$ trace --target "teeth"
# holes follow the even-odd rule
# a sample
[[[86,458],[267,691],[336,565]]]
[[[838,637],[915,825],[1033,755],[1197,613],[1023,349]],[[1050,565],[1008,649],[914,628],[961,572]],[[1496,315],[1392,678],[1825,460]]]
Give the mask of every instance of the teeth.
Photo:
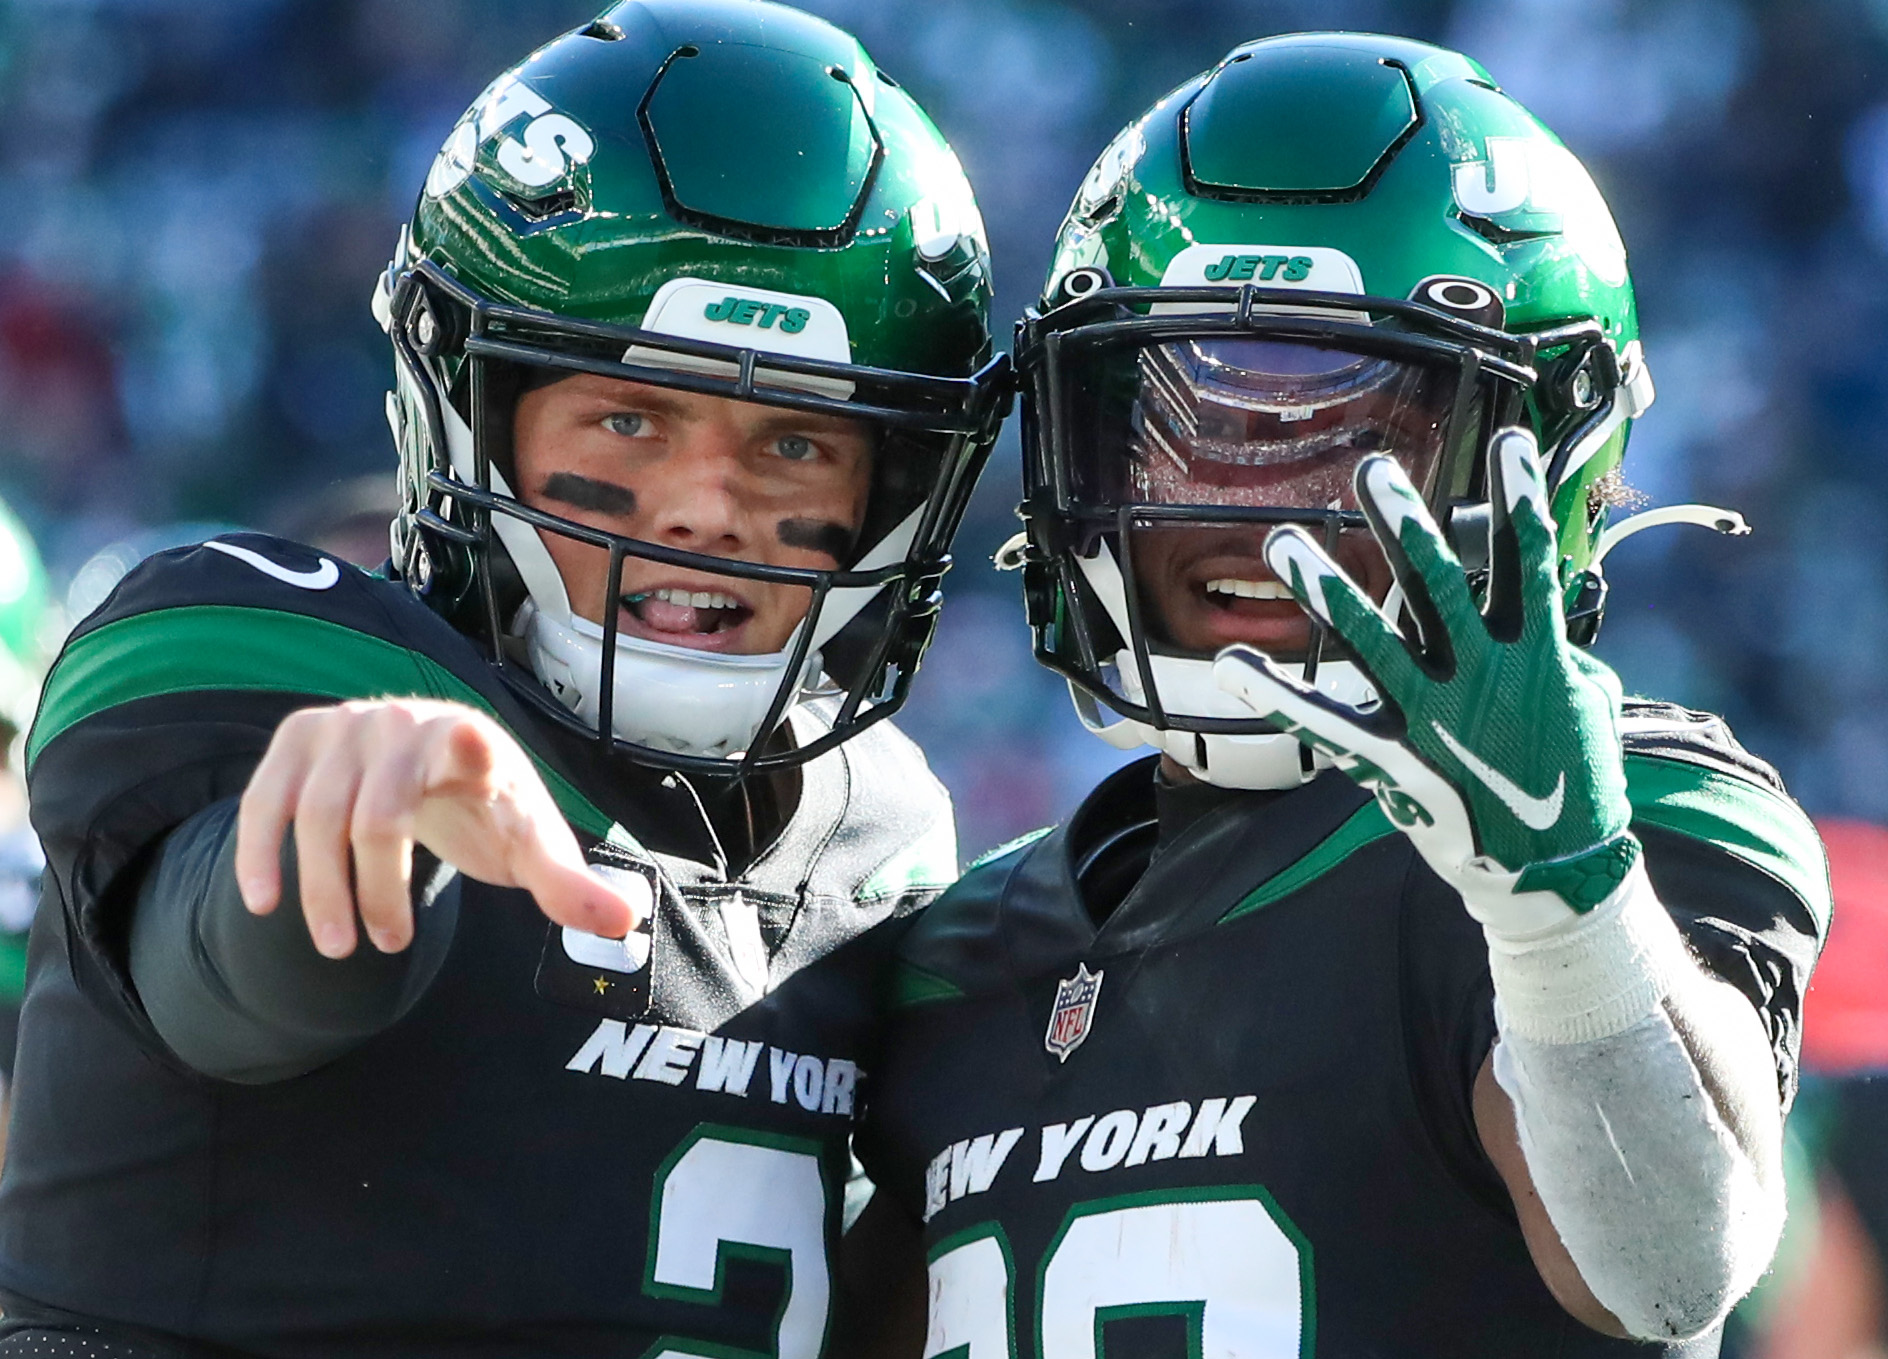
[[[1257,581],[1227,578],[1210,580],[1205,587],[1208,594],[1221,594],[1261,600],[1288,600],[1293,597],[1289,587],[1278,581]]]
[[[639,596],[631,596],[632,599],[651,598],[674,605],[705,609],[733,609],[743,607],[739,601],[730,596],[717,592],[695,592],[673,588],[664,588]]]

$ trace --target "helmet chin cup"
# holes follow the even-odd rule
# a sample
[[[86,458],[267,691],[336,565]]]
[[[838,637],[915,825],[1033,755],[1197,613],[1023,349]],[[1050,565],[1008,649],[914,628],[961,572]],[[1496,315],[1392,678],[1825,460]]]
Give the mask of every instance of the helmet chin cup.
[[[1196,778],[1219,787],[1248,790],[1293,788],[1332,764],[1320,751],[1307,768],[1304,746],[1292,735],[1269,730],[1245,734],[1201,733],[1175,728],[1162,729],[1130,719],[1121,719],[1105,729],[1091,723],[1079,700],[1075,706],[1086,727],[1115,747],[1127,750],[1138,744],[1152,747],[1173,759]],[[1215,683],[1212,661],[1150,654],[1149,662],[1164,712],[1180,717],[1260,721],[1250,708]],[[1315,687],[1338,701],[1364,707],[1375,701],[1376,691],[1353,663],[1327,661],[1318,667]],[[1138,705],[1147,702],[1131,651],[1123,651],[1114,659],[1123,695]],[[1302,665],[1285,665],[1286,672],[1302,677]],[[1090,697],[1089,711],[1097,707]]]
[[[1172,758],[1195,777],[1219,787],[1253,790],[1296,787],[1331,762],[1319,752],[1308,769],[1300,741],[1288,734],[1266,729],[1262,719],[1213,680],[1213,660],[1148,653],[1148,663],[1161,712],[1183,720],[1252,721],[1251,733],[1203,733],[1106,714],[1097,698],[1071,681],[1069,694],[1084,728],[1119,750],[1148,746]],[[1081,570],[1122,638],[1131,635],[1123,578],[1111,548],[1104,543],[1094,555],[1077,559]],[[1364,708],[1374,703],[1378,695],[1362,671],[1348,661],[1326,660],[1318,666],[1315,682],[1318,690],[1343,703]],[[1148,706],[1148,694],[1132,648],[1123,648],[1111,662],[1120,696],[1136,706]],[[1303,665],[1285,665],[1286,671],[1303,677]]]
[[[610,725],[614,736],[633,744],[685,755],[727,759],[741,756],[766,733],[761,730],[785,679],[794,649],[763,655],[726,655],[617,635]],[[524,605],[517,630],[524,640],[533,671],[555,698],[593,729],[599,722],[604,633],[601,626],[581,617],[549,615],[533,598]],[[793,687],[796,697],[814,681],[820,670],[819,655],[811,653]]]

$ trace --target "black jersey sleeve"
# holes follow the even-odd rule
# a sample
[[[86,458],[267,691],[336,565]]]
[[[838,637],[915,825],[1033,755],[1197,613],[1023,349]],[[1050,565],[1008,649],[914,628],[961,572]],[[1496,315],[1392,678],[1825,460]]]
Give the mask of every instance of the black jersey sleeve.
[[[406,950],[384,955],[364,942],[345,959],[327,959],[314,948],[300,911],[293,837],[284,840],[281,899],[273,913],[253,916],[242,903],[233,868],[238,803],[232,799],[205,808],[167,836],[137,894],[130,930],[129,971],[138,999],[158,1035],[176,1057],[204,1076],[250,1084],[288,1078],[312,1070],[397,1022],[422,995],[443,962],[457,916],[458,892],[446,890],[453,874],[422,848],[416,847],[414,869],[414,935]]]
[[[1720,718],[1671,705],[1629,701],[1622,722],[1634,830],[1645,846],[1647,871],[1656,892],[1705,968],[1737,988],[1754,1006],[1767,1032],[1786,1108],[1797,1087],[1803,1000],[1833,909],[1826,856],[1810,818],[1790,797],[1775,770],[1742,748]]]
[[[170,833],[200,812],[239,795],[282,718],[300,708],[352,698],[407,696],[457,699],[494,711],[500,699],[488,668],[468,642],[401,588],[310,549],[257,535],[236,535],[157,555],[133,570],[100,608],[75,630],[49,674],[26,752],[32,819],[48,855],[44,890],[67,919],[67,962],[80,988],[148,1045],[160,1048],[129,972],[130,925],[140,885]],[[568,785],[547,771],[552,790],[580,830],[608,824],[593,808],[573,808]]]

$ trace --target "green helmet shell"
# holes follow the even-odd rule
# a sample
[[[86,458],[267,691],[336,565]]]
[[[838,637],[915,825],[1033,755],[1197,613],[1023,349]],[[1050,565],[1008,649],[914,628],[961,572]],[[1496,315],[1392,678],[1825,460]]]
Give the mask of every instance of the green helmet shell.
[[[878,72],[856,40],[811,15],[751,0],[627,0],[581,31],[554,40],[495,81],[456,126],[426,182],[412,224],[411,256],[432,260],[468,287],[492,299],[569,318],[632,326],[641,322],[662,284],[683,275],[825,298],[844,315],[855,363],[903,372],[966,378],[990,357],[988,244],[970,187],[950,148],[914,100]]]
[[[1593,180],[1560,140],[1467,57],[1418,42],[1366,34],[1312,33],[1265,39],[1237,47],[1218,65],[1164,97],[1109,144],[1083,183],[1059,234],[1042,306],[1053,307],[1071,271],[1098,267],[1121,287],[1156,287],[1179,252],[1200,244],[1262,242],[1339,251],[1355,264],[1365,295],[1405,300],[1423,280],[1445,274],[1479,280],[1501,297],[1509,332],[1530,334],[1590,318],[1601,326],[1631,394],[1622,419],[1577,466],[1562,468],[1553,506],[1573,568],[1586,566],[1604,516],[1594,486],[1617,470],[1631,420],[1649,400],[1633,294],[1620,235]],[[1262,285],[1309,255],[1295,251],[1270,266],[1263,257],[1243,276]],[[1556,431],[1551,415],[1529,402],[1549,462]]]
[[[527,696],[557,695],[552,714],[624,746],[631,759],[720,773],[737,757],[751,770],[776,761],[762,749],[800,697],[837,688],[845,694],[832,732],[777,757],[780,764],[806,759],[899,706],[932,631],[949,544],[1008,401],[1005,360],[991,354],[989,250],[974,198],[955,155],[923,112],[846,34],[817,18],[761,0],[624,0],[585,27],[557,38],[496,79],[456,124],[435,161],[374,303],[397,358],[389,416],[401,454],[402,509],[394,530],[393,571],[460,629],[481,638],[502,670],[523,650],[536,679]],[[622,638],[611,610],[589,641],[539,535],[555,532],[596,545],[596,532],[522,506],[509,488],[512,403],[548,371],[592,374],[852,418],[877,430],[865,518],[837,571],[805,569],[796,577],[815,601],[788,651],[735,675],[737,660]],[[613,571],[632,558],[739,578],[777,580],[786,568],[685,553],[613,534]]]

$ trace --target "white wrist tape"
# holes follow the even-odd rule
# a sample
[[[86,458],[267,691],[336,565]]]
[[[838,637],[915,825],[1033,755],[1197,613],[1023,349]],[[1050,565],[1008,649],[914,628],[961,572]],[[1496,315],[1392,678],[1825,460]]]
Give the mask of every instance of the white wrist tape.
[[[1569,915],[1565,923],[1544,934],[1516,940],[1485,926],[1491,972],[1501,1007],[1503,1032],[1522,1035],[1544,1043],[1579,1043],[1619,1033],[1654,1011],[1680,978],[1696,972],[1681,935],[1655,895],[1640,860],[1607,899],[1584,916]]]
[[[1758,1278],[1774,1253],[1783,1218],[1778,1095],[1768,1044],[1755,1012],[1741,994],[1700,972],[1637,864],[1611,898],[1564,929],[1522,944],[1489,936],[1499,1041],[1494,1053],[1494,1076],[1512,1101],[1528,1172],[1555,1228],[1592,1293],[1636,1337],[1668,1340],[1697,1334],[1714,1325]],[[1714,1078],[1708,1087],[1699,1066],[1707,1064]],[[1742,1145],[1732,1126],[1747,1129]]]

